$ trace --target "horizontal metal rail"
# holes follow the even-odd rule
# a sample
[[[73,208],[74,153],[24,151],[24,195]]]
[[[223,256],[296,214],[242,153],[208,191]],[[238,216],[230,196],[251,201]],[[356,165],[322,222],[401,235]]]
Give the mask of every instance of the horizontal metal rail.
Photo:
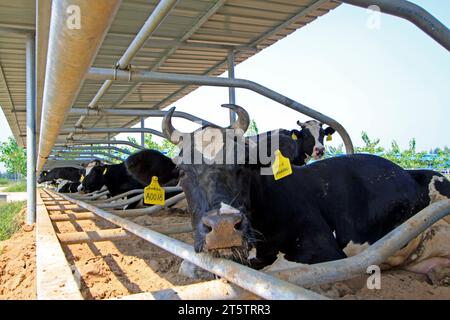
[[[64,155],[70,155],[87,156],[91,155],[92,156],[103,156],[110,159],[120,161],[126,160],[122,158],[109,153],[98,151],[94,151],[90,152],[89,150],[82,151],[64,150],[57,150],[50,154],[50,157],[64,157]]]
[[[116,152],[125,154],[129,155],[133,154],[131,152],[125,149],[123,149],[111,146],[85,146],[79,145],[77,146],[54,146],[52,150],[55,151],[61,150],[76,151],[82,151],[101,150],[105,150],[116,151]]]
[[[126,197],[130,195],[137,194],[142,194],[144,191],[144,189],[134,189],[115,196],[110,198],[98,200],[94,200],[96,204],[104,202],[109,202],[113,201]]]
[[[105,108],[99,109],[77,108],[73,108],[70,110],[70,114],[75,115],[79,114],[88,116],[89,115],[98,115],[121,116],[134,116],[157,117],[164,117],[168,111],[145,109],[118,108]],[[174,116],[181,118],[203,125],[215,125],[208,121],[201,118],[185,112],[179,111],[174,112]]]
[[[409,1],[401,0],[338,0],[341,2],[365,8],[376,5],[380,8],[381,12],[396,16],[407,20],[411,22],[449,51],[450,51],[450,30],[442,23],[427,11],[421,7]]]
[[[110,212],[112,212],[117,215],[121,217],[135,217],[145,215],[155,214],[163,209],[175,204],[179,202],[180,201],[185,199],[185,195],[184,193],[180,193],[180,194],[174,196],[165,201],[165,202],[164,206],[156,205],[149,207],[138,209],[116,210]]]
[[[290,108],[300,113],[304,114],[313,118],[332,127],[339,133],[343,140],[347,153],[354,153],[354,148],[350,136],[342,125],[335,120],[321,113],[295,101],[270,89],[252,81],[241,79],[232,79],[228,78],[193,75],[154,72],[150,71],[126,71],[118,70],[116,73],[113,69],[99,68],[91,68],[87,77],[90,80],[112,80],[116,79],[120,81],[129,81],[129,79],[140,82],[156,82],[167,83],[188,84],[227,87],[242,88],[250,90],[266,97]]]
[[[117,208],[125,206],[141,200],[145,197],[143,193],[130,198],[125,200],[117,201],[110,203],[96,203],[95,205],[100,208]],[[164,187],[162,188],[166,191],[164,192],[169,192],[182,191],[182,187]]]
[[[162,132],[153,129],[147,128],[92,128],[88,129],[82,128],[75,128],[71,129],[64,129],[60,131],[60,135],[72,133],[79,134],[88,134],[111,133],[148,133],[159,136],[164,138],[164,136]]]
[[[96,144],[100,144],[109,145],[107,144],[116,145],[127,145],[137,149],[141,150],[145,148],[141,146],[132,142],[123,140],[108,140],[104,139],[88,140],[78,140],[74,139],[72,140],[57,140],[56,145],[68,146],[83,145]]]
[[[206,270],[220,276],[253,293],[265,299],[281,299],[285,300],[310,299],[328,299],[318,294],[300,287],[231,261],[223,259],[215,258],[207,254],[195,252],[192,246],[185,243],[151,230],[82,201],[70,198],[69,196],[62,194],[56,194],[61,197],[74,203],[85,209],[89,210],[108,221],[145,240]]]

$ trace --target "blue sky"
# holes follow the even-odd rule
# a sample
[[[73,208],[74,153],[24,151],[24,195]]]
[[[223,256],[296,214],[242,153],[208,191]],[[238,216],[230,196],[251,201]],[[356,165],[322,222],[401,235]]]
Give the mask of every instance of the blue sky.
[[[357,7],[343,5],[254,56],[236,67],[236,77],[255,81],[334,118],[346,127],[356,145],[362,145],[361,132],[366,130],[370,137],[380,138],[382,145],[388,147],[394,138],[402,147],[407,147],[410,138],[416,137],[418,150],[428,150],[434,147],[450,146],[450,141],[447,127],[450,123],[450,56],[448,52],[411,23],[393,16],[381,15],[380,29],[367,28],[367,24],[373,13]],[[247,109],[261,131],[283,128],[295,128],[297,120],[306,121],[307,117],[254,93],[238,89],[236,102]],[[204,87],[174,103],[178,110],[187,111],[221,125],[227,125],[228,113],[219,106],[228,101],[228,89]],[[446,25],[450,26],[450,1],[434,0],[413,0],[433,14]],[[11,133],[2,113],[0,113],[0,141],[4,141]],[[174,124],[180,129],[186,131],[196,128],[183,120],[175,119]],[[160,130],[161,122],[159,118],[145,120],[147,125]],[[342,141],[336,137],[330,145],[338,145]]]

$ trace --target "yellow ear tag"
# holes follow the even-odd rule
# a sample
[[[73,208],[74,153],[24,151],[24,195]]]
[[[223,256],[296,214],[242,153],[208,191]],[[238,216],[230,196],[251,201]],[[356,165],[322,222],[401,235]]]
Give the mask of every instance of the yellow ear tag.
[[[103,174],[104,176],[107,172],[107,168],[105,168],[103,172]]]
[[[80,180],[78,181],[83,182],[84,178],[85,178],[84,175],[81,175]]]
[[[144,204],[163,205],[165,204],[165,190],[160,186],[158,182],[158,178],[155,176],[153,176],[150,185],[144,188]]]
[[[278,180],[292,174],[292,170],[290,160],[282,155],[280,151],[281,150],[276,150],[275,153],[275,160],[272,166],[272,170],[274,175],[275,180]]]
[[[292,133],[291,138],[294,140],[298,140],[298,139],[295,133]]]
[[[332,136],[333,135],[329,134],[328,133],[326,141],[332,141]]]

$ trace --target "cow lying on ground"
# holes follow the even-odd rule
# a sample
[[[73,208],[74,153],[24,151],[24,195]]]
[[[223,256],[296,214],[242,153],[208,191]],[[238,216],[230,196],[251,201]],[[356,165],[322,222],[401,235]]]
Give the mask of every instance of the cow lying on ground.
[[[39,183],[41,183],[49,181],[55,181],[58,179],[67,180],[73,182],[79,182],[81,176],[84,170],[72,167],[63,167],[59,168],[55,168],[48,171],[42,171],[37,181]]]
[[[175,166],[170,159],[158,151],[147,149],[132,155],[127,159],[127,165],[123,163],[112,165],[107,165],[99,163],[92,163],[87,166],[85,176],[82,182],[82,190],[89,193],[99,190],[105,185],[110,193],[111,197],[135,189],[142,189],[150,183],[153,176],[157,176],[161,186],[176,185],[178,182],[178,173],[175,169]],[[150,175],[136,179],[128,173],[127,166],[134,168],[136,163],[143,163],[149,170]],[[132,208],[136,206],[140,202],[136,202],[127,207]],[[173,193],[167,193],[166,198],[172,197]],[[176,191],[174,194],[181,193]]]
[[[76,193],[80,184],[80,182],[72,182],[68,180],[57,179],[57,186],[56,191],[62,193]]]
[[[163,121],[163,131],[167,138],[178,145],[182,151],[177,161],[180,172],[180,183],[186,195],[193,222],[196,252],[209,252],[216,256],[234,259],[246,263],[249,251],[252,247],[256,247],[256,257],[252,262],[253,266],[259,268],[273,263],[278,253],[282,252],[288,260],[309,264],[346,258],[344,249],[350,244],[372,244],[433,201],[435,196],[431,195],[430,190],[441,198],[450,198],[450,182],[437,172],[412,173],[383,158],[371,155],[357,154],[323,160],[307,166],[292,166],[292,174],[276,181],[272,175],[261,175],[259,164],[231,164],[224,162],[227,156],[238,148],[239,138],[234,137],[235,145],[224,144],[221,152],[216,153],[211,165],[211,154],[200,164],[191,163],[191,159],[183,158],[183,154],[197,155],[197,159],[205,156],[195,143],[199,134],[219,127],[204,127],[191,134],[191,139],[181,138],[189,135],[178,132],[171,124],[174,107],[166,115]],[[238,114],[239,118],[231,128],[245,132],[250,121],[245,110],[237,106],[226,105]],[[441,256],[447,258],[438,262],[449,264],[450,250],[445,249]],[[138,174],[145,174],[145,168],[141,167]],[[224,139],[228,132],[222,129]]]

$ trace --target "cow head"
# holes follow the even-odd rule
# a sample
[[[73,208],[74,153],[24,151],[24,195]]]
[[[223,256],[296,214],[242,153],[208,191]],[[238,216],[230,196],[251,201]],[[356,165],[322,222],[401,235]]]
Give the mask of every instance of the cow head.
[[[43,171],[42,171],[37,181],[38,183],[42,183],[44,182],[53,180],[54,179],[50,179],[46,176],[48,176],[49,171],[45,170]]]
[[[171,119],[175,108],[171,109],[163,119],[162,129],[167,139],[176,144],[181,150],[179,156],[174,159],[178,167],[180,183],[186,195],[195,232],[195,242],[194,247],[197,252],[209,252],[216,256],[230,258],[244,262],[253,243],[254,236],[249,217],[250,182],[247,165],[236,164],[238,154],[237,149],[243,146],[245,148],[243,136],[249,125],[249,116],[243,108],[235,105],[222,105],[232,110],[239,116],[236,122],[227,128],[212,126],[203,127],[191,133],[181,133],[173,127]]]
[[[84,191],[89,193],[100,190],[104,186],[105,182],[104,174],[105,172],[106,166],[99,161],[95,160],[87,164],[84,173],[84,178],[77,191]]]
[[[308,161],[311,157],[312,159],[317,160],[323,157],[325,152],[324,141],[324,137],[330,135],[334,134],[335,130],[329,126],[325,129],[322,128],[323,124],[315,120],[311,120],[304,123],[297,121],[297,124],[303,129],[299,132],[295,131],[296,136],[301,142],[303,146],[303,151],[305,154]]]

